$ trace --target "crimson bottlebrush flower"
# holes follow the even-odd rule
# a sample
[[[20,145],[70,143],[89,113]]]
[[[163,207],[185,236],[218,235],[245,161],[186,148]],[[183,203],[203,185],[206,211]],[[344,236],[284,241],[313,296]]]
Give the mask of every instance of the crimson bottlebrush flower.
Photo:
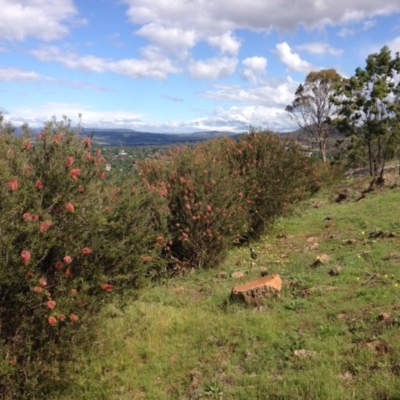
[[[48,319],[48,321],[49,325],[53,326],[57,323],[57,319],[53,316],[49,316]]]
[[[67,268],[65,272],[64,276],[68,278],[72,276],[73,275],[72,270],[71,268]]]
[[[99,179],[103,179],[105,175],[105,172],[104,171],[100,171],[98,174]]]
[[[113,286],[110,284],[105,283],[102,285],[102,289],[107,292],[113,291],[112,290]]]
[[[92,159],[91,158],[91,154],[89,153],[85,153],[85,158],[88,160]]]
[[[63,265],[61,261],[57,261],[55,264],[55,269],[60,270],[62,269]]]
[[[77,290],[75,289],[71,289],[70,292],[73,296],[74,295],[77,293]]]
[[[35,215],[32,215],[32,221],[37,222],[39,220],[39,216],[37,214],[33,214]]]
[[[32,272],[28,271],[25,275],[25,278],[28,279],[32,279],[34,275]]]
[[[17,190],[19,186],[18,182],[16,178],[13,178],[9,183],[8,181],[8,186],[9,190],[13,191]]]
[[[163,242],[164,238],[162,236],[158,236],[156,240],[159,244],[160,243]]]
[[[40,278],[39,280],[39,284],[44,287],[47,285],[47,281],[43,278]]]
[[[53,138],[53,142],[54,144],[59,143],[62,139],[63,135],[60,131],[59,133],[55,134]]]
[[[47,302],[47,307],[50,309],[54,309],[56,306],[56,301],[52,300],[51,300]]]
[[[28,221],[32,220],[32,217],[30,213],[24,213],[22,216],[22,218],[26,221]]]
[[[67,265],[71,263],[72,262],[72,258],[68,255],[66,255],[63,259],[64,261]]]
[[[25,265],[27,265],[29,262],[31,258],[31,253],[29,251],[25,250],[23,250],[20,255],[22,263]]]
[[[33,291],[37,293],[41,293],[42,291],[42,287],[38,286],[37,286],[33,288]]]
[[[90,147],[91,145],[91,140],[90,138],[86,138],[85,137],[84,142],[85,147]]]
[[[90,248],[86,247],[82,249],[82,254],[84,255],[88,255],[92,253],[92,250]]]
[[[209,205],[208,206],[207,204],[206,209],[209,213],[212,209],[213,208]]]
[[[35,188],[38,189],[42,189],[43,187],[43,182],[41,180],[37,180],[35,184]]]
[[[33,168],[32,167],[28,165],[29,166],[24,167],[26,168],[24,169],[26,174],[29,174],[33,172]]]
[[[73,169],[70,171],[70,175],[73,180],[77,180],[78,178],[81,174],[81,169]]]
[[[32,148],[33,146],[31,142],[27,141],[26,140],[23,144],[23,150],[28,150]]]
[[[75,322],[78,321],[79,318],[78,317],[76,314],[70,314],[70,315],[69,317],[71,322]]]
[[[74,160],[75,159],[71,156],[67,156],[66,161],[66,166],[69,167],[73,164]]]
[[[69,203],[65,204],[64,208],[69,211],[72,212],[74,212],[74,205],[72,203]]]
[[[47,220],[45,221],[43,221],[40,226],[40,232],[43,233],[47,231],[50,227],[52,223],[50,222],[52,221]]]
[[[59,321],[63,322],[65,319],[65,315],[63,314],[59,314],[57,318],[58,318]]]

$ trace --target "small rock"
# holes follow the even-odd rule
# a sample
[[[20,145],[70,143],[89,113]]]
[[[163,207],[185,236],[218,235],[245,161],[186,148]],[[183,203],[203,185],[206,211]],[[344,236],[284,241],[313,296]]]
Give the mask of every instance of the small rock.
[[[388,313],[384,312],[384,313],[379,314],[377,318],[378,321],[386,321],[391,319],[391,317],[390,313]]]
[[[193,398],[193,400],[198,399],[202,396],[202,390],[200,389],[196,389],[192,390],[189,394],[189,398],[192,400]]]
[[[254,281],[248,282],[242,285],[237,285],[232,288],[231,295],[244,301],[249,304],[258,303],[261,299],[266,298],[275,297],[279,298],[282,285],[282,281],[279,273],[274,275],[266,276]]]
[[[315,242],[313,243],[307,247],[309,250],[314,250],[318,248],[319,247],[319,243]]]
[[[397,237],[397,233],[395,232],[390,232],[388,235],[389,238],[396,238]]]
[[[316,353],[317,352],[303,349],[293,350],[293,355],[297,357],[311,357],[315,355]]]
[[[244,273],[240,271],[235,271],[237,272],[233,272],[231,275],[232,278],[239,279],[244,277]]]
[[[343,267],[339,266],[337,267],[336,267],[332,269],[327,273],[332,276],[336,276],[340,275],[341,270],[342,272]]]

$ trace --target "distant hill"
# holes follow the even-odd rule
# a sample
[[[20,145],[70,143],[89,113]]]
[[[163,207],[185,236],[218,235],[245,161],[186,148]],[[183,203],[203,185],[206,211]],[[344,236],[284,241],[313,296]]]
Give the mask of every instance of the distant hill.
[[[85,128],[82,135],[89,136],[93,134],[93,140],[96,144],[106,146],[160,146],[184,143],[194,143],[204,141],[223,136],[229,136],[235,138],[241,135],[236,133],[227,131],[206,131],[184,134],[154,133],[139,131],[128,129],[111,129]],[[35,136],[43,129],[33,128],[32,131]],[[14,133],[20,134],[21,130],[17,127]]]

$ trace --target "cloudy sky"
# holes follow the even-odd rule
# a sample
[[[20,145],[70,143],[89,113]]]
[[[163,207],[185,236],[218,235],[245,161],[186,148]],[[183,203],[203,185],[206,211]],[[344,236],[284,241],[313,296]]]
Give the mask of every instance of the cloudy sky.
[[[270,128],[275,131],[286,131],[295,128],[283,108],[292,101],[296,88],[310,71],[326,68],[335,68],[344,76],[351,76],[357,67],[364,67],[366,56],[388,45],[393,53],[400,50],[400,0],[120,0],[0,0],[0,111],[17,126],[26,121],[32,126],[40,126],[51,117],[66,115],[76,122],[80,113],[84,127],[125,128],[155,132],[187,133],[202,130],[221,130],[244,131],[250,126]]]

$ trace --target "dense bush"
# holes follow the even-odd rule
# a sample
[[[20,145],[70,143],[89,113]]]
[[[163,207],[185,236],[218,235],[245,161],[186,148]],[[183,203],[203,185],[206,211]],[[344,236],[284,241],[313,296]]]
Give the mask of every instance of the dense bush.
[[[267,131],[257,131],[253,130],[248,134],[242,135],[237,142],[236,150],[234,156],[239,167],[232,178],[242,177],[244,182],[243,192],[249,207],[249,235],[260,235],[270,228],[275,219],[287,211],[290,205],[297,200],[304,198],[306,194],[318,189],[319,183],[315,167],[311,159],[304,156],[293,141],[283,140],[281,136]]]
[[[105,161],[99,150],[92,150],[90,137],[80,138],[78,129],[72,129],[67,119],[60,122],[50,121],[34,144],[27,128],[24,137],[13,137],[11,127],[3,123],[0,128],[0,393],[3,398],[35,398],[64,381],[66,364],[73,360],[77,350],[90,343],[92,333],[91,324],[99,308],[115,292],[140,284],[152,268],[161,269],[160,233],[165,227],[162,204],[157,193],[151,196],[140,187],[112,187],[103,168]]]
[[[170,242],[166,249],[166,255],[173,269],[211,267],[217,266],[221,261],[232,243],[243,235],[247,230],[247,206],[242,192],[243,178],[231,179],[230,177],[235,167],[228,162],[229,149],[234,149],[237,145],[232,139],[222,138],[203,143],[193,147],[172,149],[168,156],[155,160],[147,160],[140,164],[140,175],[143,181],[164,191],[169,207],[168,230],[171,236]]]

